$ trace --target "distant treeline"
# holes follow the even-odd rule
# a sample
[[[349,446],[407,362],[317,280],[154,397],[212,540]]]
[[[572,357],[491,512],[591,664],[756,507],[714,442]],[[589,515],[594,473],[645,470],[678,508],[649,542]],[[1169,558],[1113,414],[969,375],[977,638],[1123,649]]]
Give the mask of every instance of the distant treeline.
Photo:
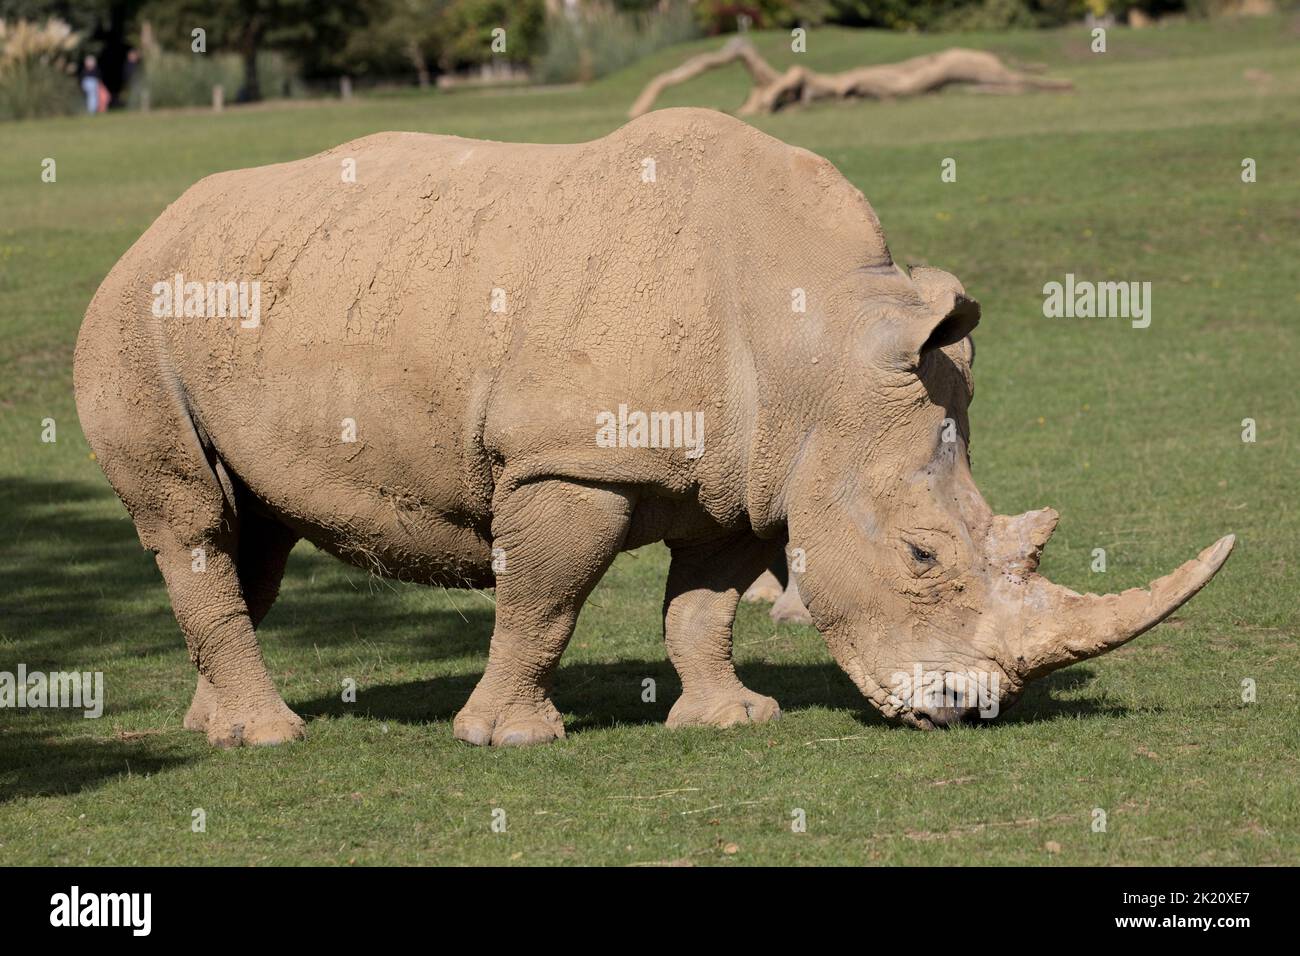
[[[341,76],[358,85],[385,83],[431,85],[442,75],[517,79],[524,75],[543,82],[585,81],[609,73],[659,48],[699,36],[737,31],[829,24],[923,31],[1043,27],[1138,10],[1152,19],[1178,12],[1201,16],[1268,0],[776,0],[121,0],[0,0],[0,118],[70,112],[78,108],[77,84],[89,56],[115,107],[197,105],[210,100],[213,85],[222,85],[228,102],[297,95],[338,85]]]

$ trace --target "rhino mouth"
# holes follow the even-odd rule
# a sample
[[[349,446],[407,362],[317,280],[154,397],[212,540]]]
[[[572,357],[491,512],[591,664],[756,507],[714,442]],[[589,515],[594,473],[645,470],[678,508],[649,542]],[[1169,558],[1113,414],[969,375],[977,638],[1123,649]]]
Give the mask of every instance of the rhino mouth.
[[[959,724],[980,722],[980,709],[976,707],[933,708],[925,709],[914,707],[879,684],[855,653],[839,660],[840,665],[861,692],[888,723],[920,730],[934,730]]]
[[[891,720],[899,725],[921,730],[934,730],[942,726],[949,726],[949,724],[937,724],[929,717],[917,711],[907,710],[897,714]]]
[[[905,704],[891,715],[886,715],[886,719],[895,724],[921,730],[941,730],[961,726],[983,726],[994,722],[1019,699],[1020,690],[1017,686],[1008,695],[984,700],[979,703],[931,706],[913,706]]]
[[[983,722],[978,708],[946,708],[941,710],[921,712],[913,709],[899,715],[898,720],[905,725],[920,730],[930,730],[945,729],[960,725],[977,726]]]

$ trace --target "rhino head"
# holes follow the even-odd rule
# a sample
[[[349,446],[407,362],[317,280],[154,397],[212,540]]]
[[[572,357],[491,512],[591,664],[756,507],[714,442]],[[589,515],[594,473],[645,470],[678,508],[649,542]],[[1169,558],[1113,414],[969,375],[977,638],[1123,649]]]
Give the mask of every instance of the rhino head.
[[[1011,517],[992,513],[971,478],[968,449],[974,347],[970,337],[981,311],[954,277],[940,270],[914,267],[909,276],[892,267],[863,277],[843,300],[855,303],[848,348],[819,375],[819,403],[797,451],[785,494],[788,526],[799,591],[839,665],[886,717],[924,730],[995,715],[1017,700],[1029,680],[1116,648],[1159,623],[1203,587],[1221,567],[1235,544],[1231,534],[1147,588],[1100,596],[1073,592],[1037,574],[1039,558],[1059,519],[1050,507]],[[825,332],[813,330],[805,347],[822,356],[833,351]]]

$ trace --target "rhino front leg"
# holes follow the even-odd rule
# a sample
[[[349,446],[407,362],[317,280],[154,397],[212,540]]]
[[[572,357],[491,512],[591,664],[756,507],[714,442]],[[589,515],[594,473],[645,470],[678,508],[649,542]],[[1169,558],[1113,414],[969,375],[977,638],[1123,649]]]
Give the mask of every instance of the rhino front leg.
[[[571,636],[582,604],[623,546],[634,503],[625,492],[573,482],[550,480],[524,485],[496,504],[492,541],[500,569],[496,576],[496,618],[485,673],[453,724],[455,737],[470,744],[504,746],[542,743],[565,736],[562,719],[549,696],[552,674]]]
[[[747,689],[736,674],[732,657],[732,629],[740,595],[779,550],[779,545],[746,534],[743,538],[692,544],[669,544],[672,553],[665,600],[665,638],[668,654],[682,681],[684,691],[667,718],[668,727],[699,725],[726,727],[741,723],[764,722],[781,716],[776,700]]]

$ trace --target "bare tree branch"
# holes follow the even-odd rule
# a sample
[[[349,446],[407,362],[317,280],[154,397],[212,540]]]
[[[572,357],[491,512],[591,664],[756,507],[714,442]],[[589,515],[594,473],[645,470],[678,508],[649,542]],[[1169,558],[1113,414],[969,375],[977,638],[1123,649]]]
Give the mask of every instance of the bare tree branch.
[[[628,111],[631,119],[648,112],[665,88],[686,82],[707,71],[741,61],[753,82],[749,95],[737,112],[741,115],[775,112],[787,106],[827,98],[889,99],[933,92],[953,84],[969,85],[981,92],[1020,93],[1036,90],[1072,90],[1069,81],[1042,78],[1008,68],[996,55],[983,51],[953,48],[891,64],[862,67],[836,74],[820,74],[797,65],[781,73],[766,62],[747,39],[736,36],[720,50],[692,57],[677,67],[653,77]]]

